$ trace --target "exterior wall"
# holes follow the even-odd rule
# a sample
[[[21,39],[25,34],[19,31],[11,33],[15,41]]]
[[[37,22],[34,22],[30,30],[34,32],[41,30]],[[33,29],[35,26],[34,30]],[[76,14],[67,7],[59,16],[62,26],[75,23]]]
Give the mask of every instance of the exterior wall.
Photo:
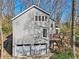
[[[56,34],[59,34],[60,32],[60,28],[56,28]]]
[[[56,28],[55,21],[54,21],[50,19],[51,21],[50,25],[53,25],[52,24],[54,25],[52,27],[50,26],[50,34],[52,34],[52,35],[56,33]]]
[[[38,10],[38,9],[33,8],[31,9],[19,17],[14,20],[13,20],[12,24],[13,22],[13,56],[19,56],[30,55],[30,48],[31,45],[31,49],[34,50],[36,49],[36,51],[43,49],[43,50],[46,49],[47,49],[48,52],[49,42],[49,36],[50,32],[49,34],[50,30],[50,20],[48,15]],[[35,21],[35,16],[47,16],[48,17],[47,21]],[[46,28],[47,30],[47,37],[43,37],[43,28]],[[30,46],[25,46],[19,47],[19,48],[16,46],[20,44],[31,44]],[[37,43],[41,44],[39,43],[47,43],[47,47],[46,45],[41,45],[37,46],[37,47],[32,44],[39,44]],[[34,53],[32,52],[36,53],[33,51],[31,51],[32,55]],[[43,54],[44,54],[47,52],[44,53],[44,52],[44,51],[40,53]],[[23,53],[26,52],[28,53]],[[19,54],[18,52],[19,50]]]

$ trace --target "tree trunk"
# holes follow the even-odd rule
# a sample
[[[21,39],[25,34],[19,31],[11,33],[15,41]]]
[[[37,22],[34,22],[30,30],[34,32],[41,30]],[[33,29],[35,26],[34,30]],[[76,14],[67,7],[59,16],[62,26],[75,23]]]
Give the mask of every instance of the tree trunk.
[[[73,49],[74,59],[76,59],[75,46],[75,23],[76,15],[75,17],[76,13],[76,9],[75,11],[76,7],[76,0],[72,0],[72,23],[71,34],[72,34],[71,37],[71,46]]]

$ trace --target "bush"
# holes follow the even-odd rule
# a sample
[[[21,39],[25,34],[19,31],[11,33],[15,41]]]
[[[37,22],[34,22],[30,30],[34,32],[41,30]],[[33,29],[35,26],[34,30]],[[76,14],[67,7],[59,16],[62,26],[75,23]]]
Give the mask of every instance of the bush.
[[[69,48],[68,48],[66,53],[71,57],[75,56],[73,54],[73,49]]]
[[[71,56],[66,53],[62,53],[58,54],[54,54],[54,55],[49,58],[51,59],[72,59]]]
[[[12,28],[11,19],[12,18],[6,17],[2,20],[2,30],[4,35],[7,35],[12,32]]]
[[[73,53],[72,49],[68,49],[68,51],[66,52],[61,52],[57,54],[56,52],[53,56],[51,56],[50,59],[72,59],[73,57]]]
[[[79,41],[79,37],[76,37],[76,41]]]
[[[76,41],[75,44],[78,48],[79,46],[79,35],[76,35],[76,39],[75,37]]]

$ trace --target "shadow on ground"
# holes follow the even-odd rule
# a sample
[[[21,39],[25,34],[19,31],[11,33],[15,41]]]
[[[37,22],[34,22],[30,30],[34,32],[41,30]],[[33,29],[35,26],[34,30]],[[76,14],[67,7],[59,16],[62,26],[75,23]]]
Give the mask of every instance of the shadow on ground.
[[[8,36],[7,38],[8,39],[4,41],[4,48],[12,57],[12,34]]]

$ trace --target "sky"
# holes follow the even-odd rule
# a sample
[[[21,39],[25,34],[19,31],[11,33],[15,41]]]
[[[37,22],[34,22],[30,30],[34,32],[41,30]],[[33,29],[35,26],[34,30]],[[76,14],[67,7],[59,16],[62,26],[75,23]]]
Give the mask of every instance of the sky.
[[[72,11],[72,0],[67,0],[67,5],[69,5],[65,7],[67,8],[64,8],[63,16],[62,17],[62,21],[68,20],[66,19],[69,18]],[[69,14],[69,15],[68,16],[68,14]]]
[[[61,18],[61,21],[64,22],[66,22],[69,18],[71,11],[72,4],[72,0],[62,0],[67,2],[64,3],[65,7],[61,10],[63,11]],[[23,4],[22,5],[22,0],[16,0],[16,4],[15,7],[16,7],[15,11],[16,15],[20,13],[25,10]],[[39,4],[40,8],[41,8],[48,12],[50,12],[49,9],[50,8],[51,10],[51,5],[53,4],[53,0],[52,1],[52,3],[48,3],[48,5],[45,1],[47,0],[40,0],[40,6]],[[31,3],[32,3],[32,5],[36,3],[32,2],[36,0],[27,0]],[[48,0],[48,1],[49,1],[50,0]],[[67,5],[66,6],[66,4],[67,4]],[[26,8],[27,10],[27,7]],[[68,16],[67,17],[67,15],[68,15]]]

